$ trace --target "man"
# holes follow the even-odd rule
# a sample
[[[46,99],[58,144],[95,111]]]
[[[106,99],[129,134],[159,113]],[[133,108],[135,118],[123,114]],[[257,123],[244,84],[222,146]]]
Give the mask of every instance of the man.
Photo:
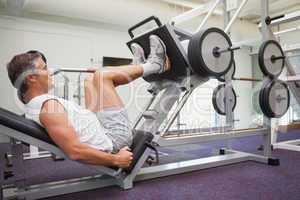
[[[134,43],[131,47],[134,57],[133,65],[110,68],[95,71],[92,76],[88,77],[85,81],[85,92],[86,110],[74,103],[48,94],[48,92],[53,86],[53,80],[52,75],[47,68],[45,57],[41,54],[37,52],[29,52],[24,54],[16,55],[7,65],[8,74],[11,82],[18,90],[19,96],[25,104],[25,117],[31,119],[38,123],[46,129],[49,135],[70,159],[93,165],[117,166],[124,168],[129,166],[132,160],[132,154],[128,147],[132,142],[132,134],[129,119],[123,103],[117,93],[116,88],[117,86],[126,84],[140,77],[156,73],[162,73],[170,68],[170,64],[166,56],[166,48],[164,44],[158,36],[150,35],[150,55],[146,61],[143,50],[138,44]]]

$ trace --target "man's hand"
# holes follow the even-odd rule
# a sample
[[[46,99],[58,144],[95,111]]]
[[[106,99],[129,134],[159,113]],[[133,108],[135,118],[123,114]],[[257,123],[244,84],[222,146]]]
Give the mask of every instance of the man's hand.
[[[120,150],[116,155],[115,153],[115,165],[121,168],[124,168],[129,167],[133,159],[133,155],[130,151],[129,147],[126,146],[121,149]]]

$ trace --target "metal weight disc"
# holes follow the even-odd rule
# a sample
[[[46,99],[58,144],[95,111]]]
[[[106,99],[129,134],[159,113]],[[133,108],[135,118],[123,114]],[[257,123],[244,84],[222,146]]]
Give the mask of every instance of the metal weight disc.
[[[255,91],[252,95],[252,105],[255,113],[259,114],[263,114],[262,113],[259,103],[259,97],[260,91]]]
[[[230,68],[233,62],[233,52],[231,51],[224,52],[217,56],[213,53],[215,49],[224,50],[230,48],[232,45],[231,41],[227,34],[222,30],[218,28],[213,27],[199,32],[193,36],[189,44],[188,49],[188,57],[191,64],[192,69],[197,73],[202,76],[207,76],[218,77],[224,75]]]
[[[259,104],[260,108],[264,115],[270,118],[272,117],[272,113],[270,113],[270,112],[267,108],[266,104],[264,103],[266,102],[265,93],[266,93],[265,90],[266,87],[264,87],[260,90],[259,95]]]
[[[272,118],[279,118],[283,116],[287,111],[289,107],[290,103],[290,95],[289,90],[287,84],[282,81],[278,80],[272,80],[261,90],[260,97],[260,105],[263,112],[267,117]]]
[[[233,79],[235,74],[236,68],[235,61],[233,61],[233,64],[230,68],[228,72],[224,75],[217,78],[220,82],[225,82],[225,76],[231,77],[231,79]]]
[[[284,55],[283,50],[278,42],[273,40],[269,40],[264,42],[261,46],[259,50],[258,59],[260,68],[264,75],[269,76],[272,78],[277,77],[280,75],[283,69],[285,63],[285,59],[284,58],[282,59],[272,60],[272,58],[285,56]]]
[[[220,85],[214,89],[213,94],[212,100],[213,106],[216,112],[221,115],[225,115],[226,114],[225,101],[225,84],[221,84],[223,85]],[[233,88],[231,86],[231,89],[228,95],[229,105],[231,108],[233,112],[236,106],[236,94]]]
[[[192,36],[192,37],[189,42],[187,52],[189,61],[191,65],[193,71],[199,75],[202,76],[208,76],[208,75],[202,68],[200,64],[199,52],[196,50],[200,47],[197,48],[197,46],[199,42],[199,40],[204,31],[201,31]]]
[[[272,81],[272,79],[265,79],[262,84],[261,91],[260,89],[259,96],[259,104],[260,108],[264,115],[271,118],[272,116],[272,114],[268,108],[265,103],[267,98],[266,96],[266,92],[267,88],[269,88]]]

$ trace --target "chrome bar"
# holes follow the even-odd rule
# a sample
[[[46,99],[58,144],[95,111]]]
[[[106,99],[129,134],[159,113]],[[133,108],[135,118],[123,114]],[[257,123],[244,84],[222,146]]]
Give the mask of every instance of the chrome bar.
[[[58,68],[60,69],[55,69],[52,74],[52,75],[56,75],[62,72],[68,72],[83,73],[93,73],[97,70],[94,69],[82,68]]]
[[[214,3],[205,17],[202,21],[200,25],[195,32],[196,33],[200,31],[206,23],[207,22],[209,18],[212,14],[217,6],[221,1],[224,1],[222,0],[216,0],[215,3]]]
[[[240,5],[238,9],[236,11],[234,15],[231,19],[227,26],[226,27],[224,31],[226,32],[224,33],[228,33],[229,32],[232,25],[237,18],[241,11],[244,7],[248,1],[249,0],[243,0],[243,1]]]

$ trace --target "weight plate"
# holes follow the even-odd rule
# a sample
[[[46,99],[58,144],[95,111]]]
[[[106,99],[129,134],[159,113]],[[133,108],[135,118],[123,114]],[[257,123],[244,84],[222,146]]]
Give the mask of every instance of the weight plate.
[[[285,58],[274,60],[271,58],[281,57],[285,56],[284,55],[283,51],[280,45],[277,41],[272,40],[268,40],[263,43],[260,47],[258,57],[259,65],[263,74],[272,78],[277,77],[280,75],[283,69],[285,62]]]
[[[214,89],[213,94],[212,100],[213,106],[216,112],[221,115],[225,115],[226,114],[225,103],[225,84],[222,84],[220,85]],[[233,88],[231,87],[230,86],[231,90],[229,90],[228,98],[229,102],[229,106],[232,108],[232,112],[233,112],[236,106],[236,98],[237,100],[236,94]]]
[[[279,118],[283,116],[287,111],[289,107],[290,103],[290,95],[289,90],[287,84],[282,81],[278,80],[271,80],[260,92],[260,98],[259,100],[261,109],[266,116],[270,118]]]
[[[197,73],[202,76],[207,76],[218,77],[224,75],[230,68],[233,62],[233,51],[229,51],[221,53],[217,56],[213,53],[215,49],[224,50],[230,48],[232,45],[231,41],[227,34],[222,30],[218,28],[213,27],[199,32],[194,35],[191,40],[188,47],[188,57],[192,67],[193,71]]]
[[[259,104],[260,108],[264,115],[270,118],[272,117],[272,112],[271,114],[267,107],[265,103],[266,102],[265,98],[266,99],[265,95],[266,91],[265,93],[265,88],[269,87],[267,86],[263,86],[260,91],[259,94]],[[269,84],[270,83],[268,79],[268,83],[266,84]]]
[[[208,76],[207,72],[204,71],[200,65],[199,60],[200,60],[199,56],[199,52],[196,50],[200,47],[197,48],[197,46],[199,42],[199,40],[204,31],[199,31],[201,32],[196,33],[191,39],[188,46],[188,58],[190,62],[192,69],[194,72],[201,76]]]
[[[233,61],[233,64],[230,68],[228,72],[224,75],[217,78],[220,82],[225,82],[225,76],[228,76],[232,78],[230,79],[233,79],[235,74],[236,68],[235,61]]]
[[[255,113],[259,114],[263,114],[262,113],[259,103],[259,98],[260,90],[256,91],[255,91],[252,96],[252,105]]]

